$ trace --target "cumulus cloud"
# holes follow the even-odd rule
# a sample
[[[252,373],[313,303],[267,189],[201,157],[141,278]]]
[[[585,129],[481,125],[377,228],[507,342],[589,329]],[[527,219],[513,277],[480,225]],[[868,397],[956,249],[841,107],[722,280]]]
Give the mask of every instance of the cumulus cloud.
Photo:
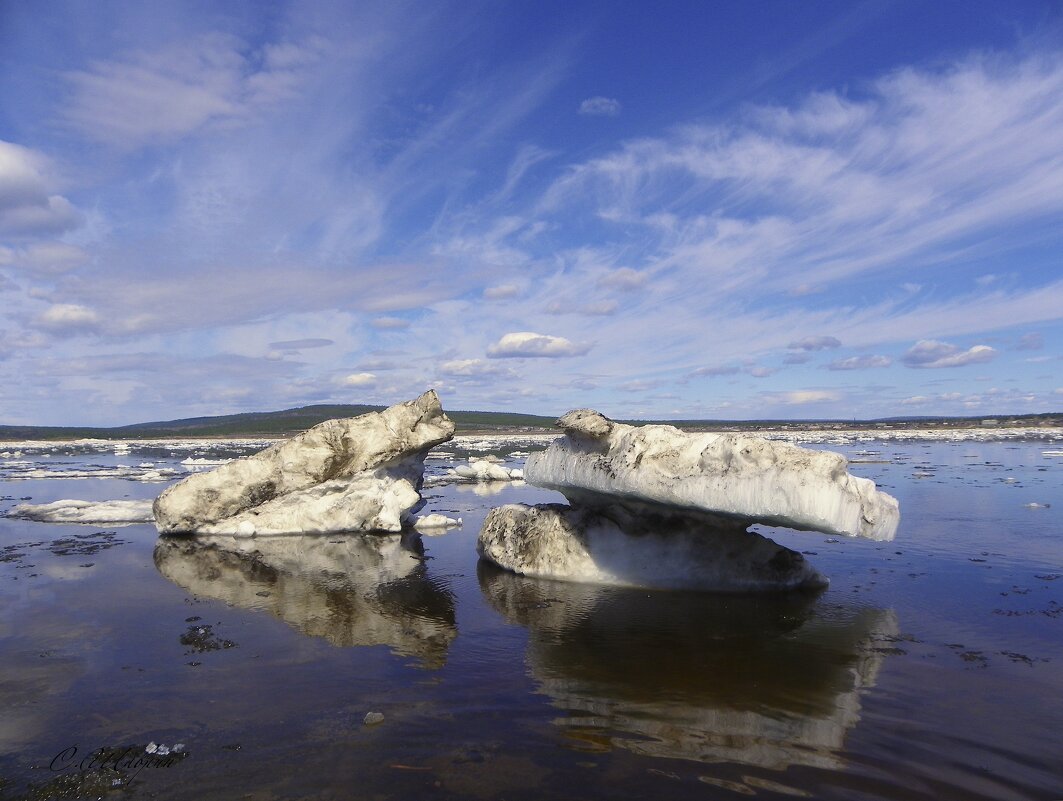
[[[486,355],[490,358],[517,358],[534,357],[557,358],[585,355],[591,348],[590,344],[574,343],[565,338],[529,332],[506,333],[499,341],[488,347]]]
[[[618,100],[601,96],[595,96],[582,101],[579,107],[579,112],[582,115],[593,116],[618,116],[621,110],[621,104]]]
[[[836,338],[832,336],[809,336],[797,341],[791,342],[787,347],[792,350],[811,351],[816,351],[841,347],[842,343]]]
[[[893,363],[890,357],[882,355],[861,355],[833,361],[828,365],[828,369],[834,371],[857,370],[888,367]]]
[[[920,340],[905,353],[901,360],[906,366],[914,368],[944,368],[965,366],[969,364],[984,363],[993,359],[997,352],[993,348],[983,345],[977,345],[965,350],[955,345],[934,340]]]
[[[41,153],[0,139],[0,233],[15,236],[34,236],[58,234],[76,227],[82,223],[83,217],[65,197],[53,193],[52,188],[55,182],[51,175],[53,169],[50,161]]]
[[[361,372],[347,375],[341,381],[342,385],[348,387],[366,387],[376,384],[377,378],[375,374],[368,372]]]

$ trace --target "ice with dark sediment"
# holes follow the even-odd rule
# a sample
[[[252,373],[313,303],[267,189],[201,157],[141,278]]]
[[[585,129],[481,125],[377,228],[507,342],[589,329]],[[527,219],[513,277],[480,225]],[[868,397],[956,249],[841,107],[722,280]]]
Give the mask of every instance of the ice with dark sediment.
[[[529,456],[523,473],[528,483],[562,492],[572,505],[505,505],[489,512],[477,543],[482,556],[502,567],[526,575],[614,585],[728,591],[755,591],[821,587],[827,582],[800,554],[746,529],[756,523],[881,540],[892,540],[900,517],[896,500],[877,490],[873,482],[849,474],[844,456],[738,434],[686,434],[671,426],[632,426],[619,424],[592,410],[575,410],[557,421],[566,434],[543,451]]]
[[[330,420],[253,455],[229,462],[209,472],[194,474],[165,490],[154,502],[155,523],[161,533],[242,534],[398,531],[423,504],[420,493],[427,450],[452,438],[455,424],[444,414],[435,391],[429,390],[417,399],[353,418]]]

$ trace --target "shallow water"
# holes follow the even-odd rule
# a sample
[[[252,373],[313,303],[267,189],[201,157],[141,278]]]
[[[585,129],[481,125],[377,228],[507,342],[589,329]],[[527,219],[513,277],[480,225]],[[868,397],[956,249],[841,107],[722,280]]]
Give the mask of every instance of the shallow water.
[[[558,501],[558,495],[523,485],[430,484],[426,510],[463,518],[465,526],[439,537],[303,537],[159,541],[153,527],[47,524],[0,517],[0,798],[320,799],[363,798],[626,798],[1063,799],[1063,669],[1063,457],[1042,454],[1058,442],[865,442],[830,446],[853,458],[852,472],[872,478],[901,501],[902,522],[895,542],[878,543],[775,530],[769,535],[804,553],[833,583],[819,596],[741,597],[620,590],[520,578],[477,563],[474,542],[485,512],[497,503]],[[256,445],[135,446],[128,452],[101,445],[32,450],[0,460],[0,513],[23,501],[148,499],[194,466],[181,460],[228,458]],[[467,452],[524,453],[537,445],[485,443],[440,449],[457,457],[428,460],[429,477],[439,476]],[[90,758],[100,748],[120,748],[102,768]],[[140,758],[151,742],[179,753]],[[371,710],[385,717],[373,726],[362,721]]]

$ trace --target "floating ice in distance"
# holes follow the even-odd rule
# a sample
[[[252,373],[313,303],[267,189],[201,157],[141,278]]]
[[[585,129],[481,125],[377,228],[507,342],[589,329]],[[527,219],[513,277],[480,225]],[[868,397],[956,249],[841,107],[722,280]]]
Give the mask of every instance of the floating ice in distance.
[[[73,523],[103,525],[149,523],[153,521],[152,508],[152,501],[134,501],[116,500],[96,502],[81,500],[65,499],[43,504],[19,504],[8,513],[9,517],[52,523]]]
[[[516,468],[508,468],[501,464],[497,460],[490,457],[471,457],[468,465],[458,465],[448,471],[448,475],[459,479],[475,481],[511,481],[523,478],[523,470]]]
[[[461,527],[463,523],[462,518],[451,518],[439,513],[431,513],[416,518],[413,523],[413,527],[418,531],[424,533],[441,533],[442,530],[453,528]]]

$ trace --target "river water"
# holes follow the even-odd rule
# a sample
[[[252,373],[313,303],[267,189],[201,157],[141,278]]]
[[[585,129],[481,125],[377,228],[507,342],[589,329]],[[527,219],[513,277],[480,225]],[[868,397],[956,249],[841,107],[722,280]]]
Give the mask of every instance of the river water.
[[[446,482],[444,472],[471,454],[495,453],[515,468],[542,440],[467,438],[444,446],[428,460],[427,511],[463,518],[463,526],[441,536],[261,537],[208,547],[190,540],[160,540],[150,523],[116,526],[45,523],[0,516],[0,798],[315,799],[577,799],[582,798],[1063,799],[1063,457],[1054,441],[863,441],[829,445],[900,501],[902,520],[895,542],[879,543],[763,528],[764,533],[805,554],[832,582],[818,595],[748,597],[637,591],[525,579],[478,563],[474,543],[484,516],[494,504],[560,501],[561,496],[518,483],[483,485]],[[0,511],[59,500],[147,500],[187,472],[261,447],[252,442],[91,444],[0,446]]]

